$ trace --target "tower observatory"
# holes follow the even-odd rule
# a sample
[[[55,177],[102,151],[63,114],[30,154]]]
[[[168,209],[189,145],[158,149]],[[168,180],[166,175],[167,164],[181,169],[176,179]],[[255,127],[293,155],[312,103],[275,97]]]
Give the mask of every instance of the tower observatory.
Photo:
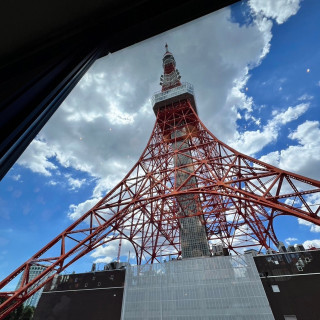
[[[156,119],[153,130],[146,146],[137,162],[124,178],[91,209],[4,279],[0,283],[1,290],[22,274],[22,281],[15,291],[1,291],[0,296],[6,299],[0,306],[0,320],[4,317],[78,259],[100,246],[105,245],[114,240],[131,242],[137,264],[150,264],[162,261],[163,257],[172,255],[183,258],[209,256],[211,244],[220,244],[232,255],[243,252],[244,248],[253,248],[259,251],[276,249],[278,242],[273,225],[274,218],[283,215],[290,215],[320,226],[319,210],[320,182],[291,172],[285,171],[240,153],[216,138],[199,119],[192,85],[182,81],[174,58],[167,46],[162,60],[164,72],[160,79],[161,91],[153,95],[152,104]],[[34,280],[29,277],[30,268],[34,265],[43,267],[43,271]]]

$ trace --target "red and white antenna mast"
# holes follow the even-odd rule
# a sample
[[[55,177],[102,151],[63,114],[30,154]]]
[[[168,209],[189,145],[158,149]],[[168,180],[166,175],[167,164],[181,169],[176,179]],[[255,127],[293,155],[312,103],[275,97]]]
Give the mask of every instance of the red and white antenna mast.
[[[172,53],[168,51],[168,46],[167,44],[165,45],[166,51],[163,57],[163,66],[164,72],[162,76],[161,74],[160,80],[160,84],[162,87],[162,91],[165,91],[175,87],[181,85],[180,79],[181,77],[178,70],[176,68],[176,63]]]

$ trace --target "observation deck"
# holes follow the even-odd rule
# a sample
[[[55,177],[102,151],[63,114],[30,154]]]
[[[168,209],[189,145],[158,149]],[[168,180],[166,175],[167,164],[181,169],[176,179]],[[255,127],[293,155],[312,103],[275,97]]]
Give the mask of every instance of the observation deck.
[[[154,112],[157,116],[158,111],[164,108],[169,105],[171,105],[182,100],[188,100],[190,103],[195,112],[197,113],[197,110],[194,95],[194,91],[193,87],[190,83],[184,82],[183,81],[181,85],[165,91],[160,91],[154,94],[152,98],[152,104]]]

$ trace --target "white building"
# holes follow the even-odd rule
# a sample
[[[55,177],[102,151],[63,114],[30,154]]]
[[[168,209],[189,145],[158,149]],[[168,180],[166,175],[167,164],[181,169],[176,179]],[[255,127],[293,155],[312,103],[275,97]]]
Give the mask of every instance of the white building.
[[[36,293],[26,300],[23,304],[25,307],[28,306],[36,307],[38,303],[43,290],[43,288],[42,288],[36,292]],[[34,265],[30,267],[29,272],[29,278],[30,282],[32,280],[42,272],[45,268],[46,267]],[[17,285],[16,290],[18,289],[22,281],[23,274],[22,274]]]

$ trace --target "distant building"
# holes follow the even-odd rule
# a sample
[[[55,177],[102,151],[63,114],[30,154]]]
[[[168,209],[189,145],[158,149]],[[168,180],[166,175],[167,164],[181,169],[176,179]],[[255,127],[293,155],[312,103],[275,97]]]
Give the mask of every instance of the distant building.
[[[42,294],[43,288],[42,288],[24,302],[23,304],[25,307],[28,306],[36,307]],[[45,271],[45,267],[41,266],[34,265],[30,267],[29,272],[29,279],[32,280],[38,276],[44,269]],[[16,290],[20,287],[22,280],[23,274],[22,274],[17,285]]]
[[[258,251],[254,249],[247,249],[249,250],[245,250],[244,253],[245,254],[252,254],[253,257],[254,255],[254,257],[258,255]]]
[[[303,245],[304,244],[296,244],[295,246],[295,250],[298,251],[305,251],[305,249]]]
[[[287,250],[284,243],[280,241],[277,246],[280,253],[284,253],[288,251]]]
[[[217,245],[212,245],[211,249],[212,253],[212,255],[223,255],[223,246],[219,244],[215,244]]]
[[[296,250],[294,245],[290,245],[287,247],[287,251],[290,252],[295,252]]]
[[[277,252],[271,248],[269,248],[266,250],[266,254],[274,254]]]

